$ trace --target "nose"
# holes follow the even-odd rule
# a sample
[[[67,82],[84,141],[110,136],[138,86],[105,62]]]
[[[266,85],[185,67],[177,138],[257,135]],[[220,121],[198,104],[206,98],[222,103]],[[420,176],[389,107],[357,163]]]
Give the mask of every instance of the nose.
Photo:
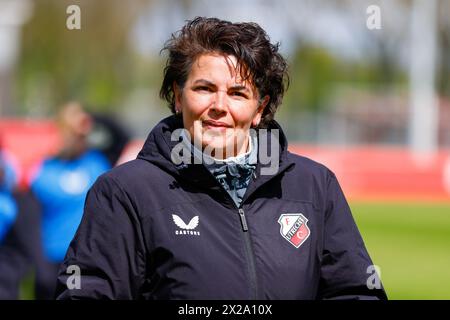
[[[217,113],[219,113],[219,114],[227,111],[227,96],[226,92],[219,91],[218,90],[214,96],[214,101],[213,99],[212,104],[211,109]]]

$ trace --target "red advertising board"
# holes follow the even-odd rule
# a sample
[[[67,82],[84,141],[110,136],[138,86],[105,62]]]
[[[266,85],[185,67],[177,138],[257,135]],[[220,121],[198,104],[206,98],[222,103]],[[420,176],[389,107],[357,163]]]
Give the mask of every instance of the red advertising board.
[[[450,150],[441,150],[429,155],[415,155],[404,147],[380,146],[376,145],[366,146],[319,146],[291,144],[290,151],[310,158],[325,165],[333,171],[338,178],[345,193],[350,200],[403,200],[432,201],[450,201]],[[0,123],[0,139],[3,148],[15,157],[20,167],[21,175],[21,187],[27,187],[27,177],[34,166],[41,161],[44,157],[56,152],[60,144],[60,140],[56,127],[52,121],[46,120],[8,120],[2,119]],[[125,149],[119,163],[134,159],[142,146],[143,140],[134,140]]]

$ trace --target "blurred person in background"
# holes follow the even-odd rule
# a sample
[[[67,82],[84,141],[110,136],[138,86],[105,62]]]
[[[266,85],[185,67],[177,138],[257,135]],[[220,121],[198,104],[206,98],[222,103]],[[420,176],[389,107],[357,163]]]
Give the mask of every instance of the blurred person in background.
[[[63,106],[57,117],[57,122],[62,138],[62,146],[58,155],[44,160],[33,172],[30,182],[31,189],[41,206],[42,215],[41,224],[41,236],[43,259],[37,262],[36,270],[35,293],[37,299],[53,299],[58,267],[62,261],[81,220],[85,198],[88,190],[95,181],[99,175],[110,169],[111,165],[107,158],[100,152],[89,148],[87,138],[92,129],[93,121],[91,117],[78,102],[71,102]]]
[[[21,205],[18,198],[17,185],[19,178],[18,168],[13,158],[3,148],[0,152],[0,299],[18,299],[20,281],[22,277],[26,272],[31,264],[27,257],[27,255],[17,240],[16,235],[18,221],[22,221]]]
[[[13,193],[17,183],[17,176],[12,164],[7,159],[5,155],[4,151],[0,150],[0,246],[4,240],[4,239],[15,220],[17,215],[17,205],[12,193]]]
[[[328,168],[311,160],[288,152],[287,140],[274,116],[282,100],[287,78],[287,64],[264,30],[256,23],[233,23],[213,18],[197,18],[190,21],[168,41],[165,48],[169,54],[160,93],[168,102],[172,115],[164,119],[153,128],[137,158],[102,175],[89,191],[81,224],[60,268],[57,289],[58,299],[317,299],[387,299],[382,285],[372,291],[367,285],[367,270],[372,263],[336,177]],[[67,270],[73,264],[80,268],[80,287],[69,288]],[[266,155],[270,145],[272,161],[277,163],[276,169],[268,168],[262,157]],[[181,150],[184,158],[178,162]]]
[[[123,123],[111,114],[97,113],[90,113],[93,120],[93,127],[88,139],[89,146],[101,152],[109,161],[112,165],[116,165],[125,148],[127,147],[131,139],[131,135],[127,127],[123,125]]]

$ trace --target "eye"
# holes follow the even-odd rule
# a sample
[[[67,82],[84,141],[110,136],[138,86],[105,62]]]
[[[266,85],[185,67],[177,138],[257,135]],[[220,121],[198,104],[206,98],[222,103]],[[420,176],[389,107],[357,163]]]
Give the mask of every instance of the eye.
[[[212,92],[212,89],[210,87],[206,86],[198,86],[194,88],[194,91],[207,92]]]
[[[246,98],[247,98],[247,95],[245,93],[238,91],[234,91],[230,94],[233,96],[241,97]]]

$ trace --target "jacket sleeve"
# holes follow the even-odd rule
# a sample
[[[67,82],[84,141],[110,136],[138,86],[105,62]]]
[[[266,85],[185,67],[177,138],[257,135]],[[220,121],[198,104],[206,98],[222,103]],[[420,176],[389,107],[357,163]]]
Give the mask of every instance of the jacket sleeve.
[[[321,275],[318,296],[319,299],[379,299],[384,300],[388,298],[381,284],[380,279],[373,269],[373,264],[366,249],[347,202],[335,175],[329,170],[327,181],[327,192],[324,228],[324,237],[321,268]]]
[[[142,236],[140,223],[132,202],[126,193],[113,178],[103,175],[96,182],[88,193],[85,204],[83,218],[74,238],[71,243],[60,269],[57,281],[56,299],[138,299],[145,272],[145,246]]]

